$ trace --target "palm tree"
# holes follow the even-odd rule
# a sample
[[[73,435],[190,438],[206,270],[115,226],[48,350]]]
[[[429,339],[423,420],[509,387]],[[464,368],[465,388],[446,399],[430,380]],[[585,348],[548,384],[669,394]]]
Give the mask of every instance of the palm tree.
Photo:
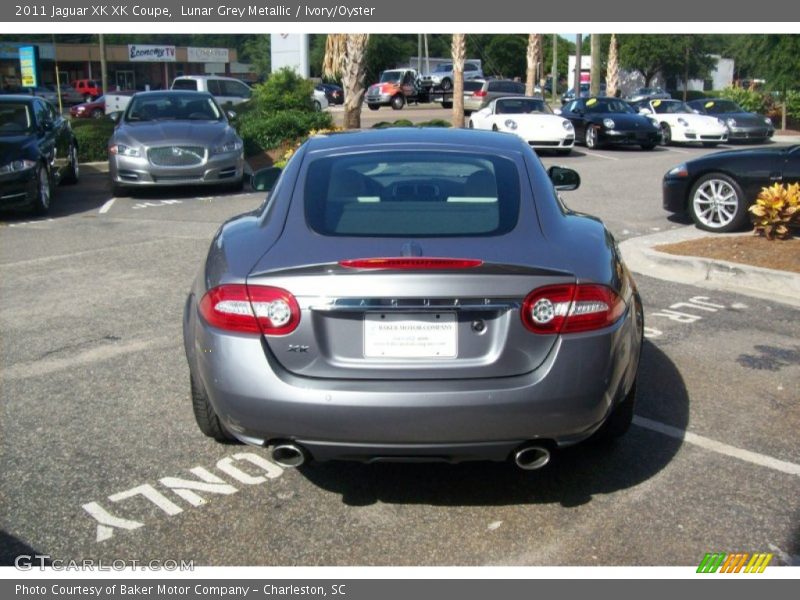
[[[590,93],[593,97],[599,95],[600,89],[601,54],[600,47],[600,35],[592,32],[590,41],[591,55],[591,70]]]
[[[453,127],[463,127],[464,123],[464,66],[466,50],[465,34],[452,34],[453,81],[453,104],[452,123]]]
[[[542,58],[542,38],[541,34],[529,34],[527,53],[526,96],[533,96],[536,83],[537,68]]]
[[[344,113],[344,129],[359,129],[361,125],[360,119],[362,103],[366,89],[364,83],[366,64],[365,57],[369,34],[328,34],[326,42],[326,46],[323,64],[323,74],[327,77],[334,77],[341,74],[345,94]]]
[[[611,34],[607,70],[606,80],[608,96],[615,97],[620,90],[619,65],[619,44],[615,34]]]

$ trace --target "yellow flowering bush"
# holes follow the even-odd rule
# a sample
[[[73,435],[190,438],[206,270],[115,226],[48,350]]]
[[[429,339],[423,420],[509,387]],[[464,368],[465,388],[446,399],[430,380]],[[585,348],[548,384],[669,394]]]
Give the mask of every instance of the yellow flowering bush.
[[[792,227],[800,227],[800,183],[786,184],[777,183],[769,187],[763,187],[756,201],[749,209],[754,223],[754,233],[762,235],[771,240],[775,238],[783,239],[787,238]]]
[[[309,138],[318,135],[323,135],[338,132],[343,130],[341,127],[336,126],[329,128],[317,129],[309,131],[308,135],[297,139],[295,143],[287,148],[279,160],[275,161],[274,166],[284,168],[299,147]]]

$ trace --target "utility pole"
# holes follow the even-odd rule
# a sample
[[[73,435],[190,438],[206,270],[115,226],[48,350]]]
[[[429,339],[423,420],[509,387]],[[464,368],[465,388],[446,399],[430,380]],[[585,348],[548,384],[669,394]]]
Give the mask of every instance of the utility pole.
[[[104,34],[100,33],[99,36],[100,60],[101,68],[101,85],[103,94],[109,93],[107,67],[106,56],[104,38]]]
[[[552,58],[551,81],[552,100],[554,105],[557,101],[558,96],[557,87],[558,76],[557,69],[557,54],[558,50],[557,41],[558,34],[553,34],[552,41]]]
[[[420,32],[418,35],[418,40],[417,63],[417,70],[418,74],[422,74],[422,35]]]
[[[576,36],[575,65],[573,84],[573,88],[575,91],[575,99],[580,97],[581,67],[582,59],[582,34],[578,33]]]
[[[426,32],[423,36],[424,44],[425,66],[425,73],[428,74],[430,73],[429,50],[428,47],[428,36]]]
[[[601,50],[600,35],[596,33],[591,33],[591,69],[590,94],[593,96],[598,96],[600,91],[600,78],[601,80],[600,58]]]

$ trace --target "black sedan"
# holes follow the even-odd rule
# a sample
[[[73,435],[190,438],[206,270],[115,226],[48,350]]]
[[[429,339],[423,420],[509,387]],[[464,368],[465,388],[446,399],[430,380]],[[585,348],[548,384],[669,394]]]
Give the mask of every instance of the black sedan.
[[[674,213],[688,212],[699,228],[715,232],[729,232],[742,228],[749,222],[747,209],[756,199],[761,189],[774,183],[791,183],[800,181],[800,145],[719,152],[688,161],[673,168],[664,176],[662,188],[664,209]]]
[[[719,98],[707,98],[688,102],[689,106],[700,114],[709,115],[723,120],[728,128],[728,141],[763,141],[772,137],[774,133],[774,127],[770,118],[760,114],[746,111],[732,100]]]
[[[344,95],[343,90],[340,86],[332,84],[323,83],[317,85],[315,89],[324,93],[327,100],[330,105],[340,105],[344,103]]]
[[[561,112],[562,116],[572,122],[575,131],[576,141],[584,143],[587,148],[596,148],[608,144],[618,144],[639,145],[646,150],[652,150],[661,140],[661,130],[649,119],[640,115],[625,101],[608,97],[577,98],[566,105]]]
[[[73,183],[77,182],[79,174],[76,139],[68,122],[47,102],[40,98],[23,95],[0,96],[0,208],[29,207],[37,214],[46,214],[50,207],[53,187],[60,182]]]

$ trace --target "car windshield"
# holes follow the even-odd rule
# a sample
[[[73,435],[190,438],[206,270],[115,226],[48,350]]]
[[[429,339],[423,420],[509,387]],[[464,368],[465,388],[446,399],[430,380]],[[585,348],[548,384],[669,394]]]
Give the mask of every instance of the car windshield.
[[[396,83],[400,81],[402,77],[403,71],[386,71],[381,74],[380,83]]]
[[[452,152],[399,151],[336,156],[317,159],[309,166],[305,186],[305,215],[310,228],[323,235],[339,236],[422,237],[484,236],[502,235],[513,229],[517,222],[520,200],[519,176],[515,162],[495,155]]]
[[[203,94],[189,93],[176,94],[172,93],[156,93],[134,97],[129,104],[125,116],[125,121],[131,122],[161,120],[221,120],[223,115],[212,98]]]
[[[12,135],[30,132],[33,128],[33,121],[30,107],[24,103],[0,103],[0,135]]]
[[[590,98],[585,103],[585,113],[634,113],[634,111],[628,103],[621,100],[604,98],[606,99]]]
[[[693,113],[692,109],[684,102],[675,100],[654,100],[651,104],[656,113],[661,114]]]
[[[707,113],[712,114],[742,112],[744,111],[736,102],[729,100],[715,100],[711,101],[707,101],[702,103],[703,108]]]
[[[501,99],[496,101],[495,110],[495,114],[528,114],[535,113],[552,114],[552,110],[549,107],[543,100],[526,98],[514,98],[510,99]]]

